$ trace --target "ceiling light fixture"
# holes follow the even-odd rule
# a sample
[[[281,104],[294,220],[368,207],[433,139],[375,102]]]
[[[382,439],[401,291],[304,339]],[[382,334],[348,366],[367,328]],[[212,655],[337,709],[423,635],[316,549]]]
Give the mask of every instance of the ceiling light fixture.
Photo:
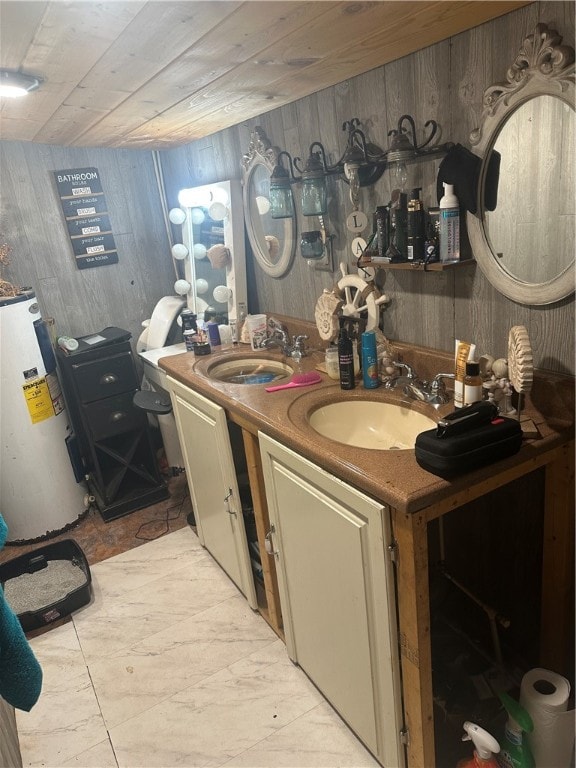
[[[0,97],[18,98],[26,95],[30,92],[37,89],[42,81],[39,78],[19,72],[5,69],[0,69]]]

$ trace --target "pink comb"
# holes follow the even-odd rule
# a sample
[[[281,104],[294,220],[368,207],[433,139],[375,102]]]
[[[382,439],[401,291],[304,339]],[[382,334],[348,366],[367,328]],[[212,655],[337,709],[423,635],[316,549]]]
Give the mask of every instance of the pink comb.
[[[301,387],[319,383],[323,380],[318,372],[314,371],[300,374],[294,374],[289,382],[279,385],[264,388],[266,392],[272,392],[297,387]]]

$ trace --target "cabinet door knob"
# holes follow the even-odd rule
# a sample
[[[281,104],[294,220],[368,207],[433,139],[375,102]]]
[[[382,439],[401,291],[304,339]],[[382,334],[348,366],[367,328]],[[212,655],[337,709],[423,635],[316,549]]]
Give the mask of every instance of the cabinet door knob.
[[[119,411],[117,411],[112,413],[110,418],[112,422],[116,422],[116,423],[126,418],[126,413]]]
[[[105,385],[109,384],[113,384],[117,382],[118,379],[116,375],[111,373],[106,373],[101,377],[100,382],[100,383]]]

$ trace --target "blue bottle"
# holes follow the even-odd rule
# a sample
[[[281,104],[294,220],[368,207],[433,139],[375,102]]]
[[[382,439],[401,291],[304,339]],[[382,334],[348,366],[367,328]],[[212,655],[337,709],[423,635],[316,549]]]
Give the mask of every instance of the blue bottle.
[[[378,387],[380,383],[379,378],[376,344],[376,337],[374,331],[367,331],[362,334],[362,342],[361,346],[362,358],[362,366],[363,384],[364,388],[369,389]]]

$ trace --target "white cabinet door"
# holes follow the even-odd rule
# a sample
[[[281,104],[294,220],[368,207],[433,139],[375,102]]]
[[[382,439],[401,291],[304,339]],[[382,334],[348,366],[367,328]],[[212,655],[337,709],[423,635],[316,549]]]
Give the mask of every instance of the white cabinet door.
[[[167,377],[180,443],[182,447],[197,529],[200,540],[243,593],[252,609],[258,607],[240,500],[226,417],[224,409],[186,387],[171,377]]]
[[[288,654],[304,670],[359,737],[384,765],[396,768],[404,764],[403,748],[400,743],[402,720],[393,566],[386,548],[390,541],[389,510],[260,432],[259,436],[270,520],[273,527],[272,542],[278,567],[278,578]]]

